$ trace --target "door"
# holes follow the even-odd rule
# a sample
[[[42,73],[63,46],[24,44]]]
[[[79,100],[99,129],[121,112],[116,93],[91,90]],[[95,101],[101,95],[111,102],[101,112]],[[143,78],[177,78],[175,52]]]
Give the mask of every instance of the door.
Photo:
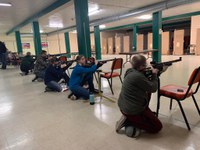
[[[123,39],[123,46],[124,44],[123,48],[123,52],[130,52],[130,37],[128,36],[124,36]]]
[[[144,49],[144,44],[143,46],[144,40],[144,35],[142,34],[138,34],[137,37],[137,51],[143,51]]]
[[[196,44],[196,50],[195,54],[198,55],[200,55],[200,28],[198,29],[197,30],[197,36],[196,41],[197,39]]]
[[[184,30],[175,30],[174,33],[174,50],[173,54],[176,55],[183,55],[184,51],[183,49],[184,45]]]
[[[170,40],[169,36],[169,32],[162,32],[162,54],[165,55],[169,55],[169,38]]]
[[[152,33],[148,33],[148,50],[151,50],[152,48]]]

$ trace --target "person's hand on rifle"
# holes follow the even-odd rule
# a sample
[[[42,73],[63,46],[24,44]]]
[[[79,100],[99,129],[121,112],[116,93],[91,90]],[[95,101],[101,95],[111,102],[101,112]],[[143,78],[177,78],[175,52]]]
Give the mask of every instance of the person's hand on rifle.
[[[157,75],[159,71],[159,70],[152,67],[152,73]]]
[[[64,62],[64,64],[60,64],[62,65],[59,67],[64,68],[67,66]]]
[[[98,62],[97,65],[97,69],[101,67],[104,63],[102,62]]]

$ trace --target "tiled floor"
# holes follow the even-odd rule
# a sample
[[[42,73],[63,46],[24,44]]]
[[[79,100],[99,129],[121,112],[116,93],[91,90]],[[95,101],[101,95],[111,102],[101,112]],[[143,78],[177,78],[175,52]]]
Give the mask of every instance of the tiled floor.
[[[200,140],[200,118],[191,99],[187,99],[183,104],[185,111],[192,128],[193,129],[189,132],[186,127],[178,106],[175,102],[172,111],[168,110],[169,100],[162,98],[160,114],[159,118],[160,118],[164,126],[162,131],[156,135],[143,134],[137,139],[128,138],[123,134],[116,134],[114,130],[115,122],[119,119],[120,115],[117,105],[118,104],[105,100],[98,102],[93,106],[80,100],[78,101],[72,101],[67,98],[68,92],[60,93],[44,93],[44,87],[43,83],[36,82],[34,83],[30,82],[34,75],[24,76],[20,76],[18,68],[9,68],[7,71],[0,70],[0,150],[8,149],[11,150],[131,150],[136,149],[141,150],[145,149],[154,150],[166,149],[183,150],[195,150],[200,149],[199,138]],[[175,83],[181,85],[186,85],[188,77],[194,68],[200,65],[200,56],[184,56],[182,62],[175,64],[166,71],[161,77],[161,84]],[[104,93],[109,96],[117,99],[121,85],[119,80],[115,79],[114,82],[114,87],[115,97],[111,96],[107,82],[103,81]],[[156,95],[154,94],[150,105],[153,110],[155,110],[156,104]],[[171,60],[179,57],[169,56],[164,56],[162,60]],[[197,100],[200,105],[200,92],[197,93]],[[102,67],[108,70],[110,64],[107,64]],[[111,58],[117,56],[107,56],[103,58]],[[127,63],[126,68],[131,67]]]

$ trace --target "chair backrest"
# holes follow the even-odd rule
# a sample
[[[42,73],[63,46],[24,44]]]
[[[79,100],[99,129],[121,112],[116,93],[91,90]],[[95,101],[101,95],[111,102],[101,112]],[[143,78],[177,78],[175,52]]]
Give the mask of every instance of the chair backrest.
[[[122,69],[123,65],[123,59],[121,58],[118,58],[114,59],[114,60],[112,64],[111,69],[112,70]]]
[[[191,86],[196,83],[200,83],[200,67],[198,68],[196,68],[192,73],[189,79],[188,84],[190,86]]]
[[[60,61],[65,62],[67,61],[67,57],[65,56],[60,56],[59,59]]]

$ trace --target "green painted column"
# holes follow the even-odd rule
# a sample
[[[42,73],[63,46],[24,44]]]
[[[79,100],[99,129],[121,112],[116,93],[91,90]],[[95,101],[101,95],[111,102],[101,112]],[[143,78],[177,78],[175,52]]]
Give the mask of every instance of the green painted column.
[[[34,40],[35,54],[37,55],[41,55],[40,54],[42,50],[41,41],[40,30],[38,21],[34,21],[32,24],[33,32],[34,38],[33,36]]]
[[[138,27],[139,26],[135,25],[133,27],[133,43],[134,49],[132,49],[132,51],[136,51],[137,49],[137,37],[138,31]]]
[[[67,53],[71,53],[70,45],[69,32],[66,32],[64,33],[65,39],[66,51]],[[71,58],[71,54],[67,54],[67,58]]]
[[[95,26],[94,29],[95,44],[96,55],[96,59],[100,60],[101,58],[101,46],[100,31],[99,26]]]
[[[87,58],[91,57],[91,50],[90,33],[89,23],[88,8],[88,0],[74,0],[75,11],[76,21],[77,34],[78,44],[79,54],[83,55]]]
[[[161,11],[153,13],[153,49],[157,49],[158,51],[159,52],[154,52],[153,55],[153,61],[157,62],[161,62],[161,38],[162,34],[161,36],[162,26],[162,12]]]
[[[15,34],[16,41],[18,54],[23,54],[22,46],[20,32],[18,31],[16,31]]]

